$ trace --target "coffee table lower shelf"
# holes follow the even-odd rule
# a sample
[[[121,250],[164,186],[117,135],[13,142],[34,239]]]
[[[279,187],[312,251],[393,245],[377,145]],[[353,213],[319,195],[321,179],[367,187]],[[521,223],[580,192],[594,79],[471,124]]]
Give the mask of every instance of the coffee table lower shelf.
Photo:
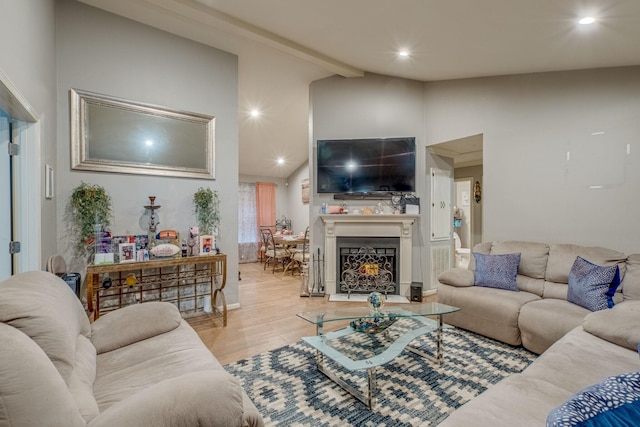
[[[437,320],[421,317],[415,317],[400,319],[388,329],[378,334],[370,334],[354,331],[350,326],[327,334],[301,338],[316,350],[316,369],[373,410],[377,391],[377,381],[376,374],[377,368],[393,360],[406,349],[438,364],[443,363],[442,344],[442,330],[451,327],[442,323],[442,316],[438,315]],[[329,369],[325,362],[325,356],[350,371],[367,370],[367,385],[364,393]],[[415,338],[430,333],[436,330],[434,355],[428,352],[409,345]],[[368,353],[374,353],[369,357],[362,357]]]

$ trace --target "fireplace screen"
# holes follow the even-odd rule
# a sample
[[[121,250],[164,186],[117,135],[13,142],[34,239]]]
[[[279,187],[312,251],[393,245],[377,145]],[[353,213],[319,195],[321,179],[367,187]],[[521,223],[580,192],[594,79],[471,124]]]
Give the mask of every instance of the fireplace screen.
[[[339,247],[339,275],[339,281],[340,291],[348,293],[363,293],[378,292],[386,294],[397,294],[398,290],[395,281],[397,254],[398,249],[394,247],[373,248],[369,245],[357,248],[349,247]]]

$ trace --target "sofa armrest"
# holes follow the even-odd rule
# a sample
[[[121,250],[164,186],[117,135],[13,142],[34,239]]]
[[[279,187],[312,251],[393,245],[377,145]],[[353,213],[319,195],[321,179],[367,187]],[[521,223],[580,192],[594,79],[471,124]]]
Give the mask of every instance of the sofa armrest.
[[[146,303],[129,306],[110,312],[96,320],[92,325],[92,331],[91,340],[98,354],[110,351],[171,331],[179,326],[182,320],[179,312],[173,304],[165,302],[144,302]]]
[[[453,268],[443,272],[438,276],[438,280],[440,283],[457,287],[469,287],[474,285],[475,280],[474,272],[468,269],[462,268]]]
[[[222,427],[241,426],[244,411],[242,389],[237,379],[224,371],[211,370],[189,373],[157,383],[109,407],[89,423],[88,427],[137,426],[145,425],[157,427],[186,426],[203,426]]]

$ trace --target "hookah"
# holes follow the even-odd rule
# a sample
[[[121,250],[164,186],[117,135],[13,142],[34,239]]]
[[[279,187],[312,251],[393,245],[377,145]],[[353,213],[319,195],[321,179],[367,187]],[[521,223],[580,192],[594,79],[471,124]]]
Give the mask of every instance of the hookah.
[[[160,205],[154,205],[156,197],[154,196],[149,196],[150,204],[143,207],[151,211],[149,226],[149,249],[154,248],[155,244],[157,225],[159,225],[159,221],[156,221],[156,216],[155,211],[161,207]]]

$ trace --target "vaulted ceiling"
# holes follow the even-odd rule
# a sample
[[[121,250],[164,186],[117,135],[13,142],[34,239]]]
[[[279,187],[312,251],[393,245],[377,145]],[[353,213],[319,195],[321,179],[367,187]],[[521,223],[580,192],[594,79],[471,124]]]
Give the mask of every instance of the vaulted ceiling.
[[[307,161],[309,149],[308,86],[312,81],[335,74],[354,79],[368,72],[425,81],[564,70],[635,65],[640,65],[640,1],[628,0],[347,0],[79,0],[85,3],[237,55],[239,59],[239,116],[240,174],[285,178]],[[595,23],[581,26],[577,21],[583,16],[594,16]],[[409,56],[399,57],[397,52],[405,48]],[[261,112],[256,118],[251,115],[252,109]],[[284,158],[284,164],[277,165],[277,157]]]

